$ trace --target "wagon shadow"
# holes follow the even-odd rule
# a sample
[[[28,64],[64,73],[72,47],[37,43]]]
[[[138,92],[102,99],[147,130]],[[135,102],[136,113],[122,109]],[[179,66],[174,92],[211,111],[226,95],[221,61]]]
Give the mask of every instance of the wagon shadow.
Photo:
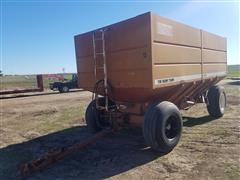
[[[184,116],[183,119],[183,126],[188,127],[192,127],[198,125],[204,124],[212,121],[217,120],[217,118],[212,117],[208,115],[207,116],[197,117],[192,117]]]
[[[113,176],[127,171],[138,166],[145,164],[161,156],[159,153],[156,153],[146,147],[140,129],[128,129],[101,139],[97,142],[66,158],[58,162],[57,162],[41,172],[35,173],[29,176],[27,179],[102,179],[109,178]],[[67,129],[40,137],[18,144],[10,145],[4,148],[0,149],[0,179],[16,179],[21,178],[16,174],[18,165],[41,156],[46,153],[48,149],[52,149],[54,147],[60,147],[70,145],[85,139],[90,136],[85,126],[80,126]]]

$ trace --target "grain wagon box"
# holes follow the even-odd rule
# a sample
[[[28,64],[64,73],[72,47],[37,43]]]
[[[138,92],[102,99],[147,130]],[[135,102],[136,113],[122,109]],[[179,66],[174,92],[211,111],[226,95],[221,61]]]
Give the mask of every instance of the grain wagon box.
[[[89,128],[93,133],[107,127],[114,127],[129,124],[142,126],[143,130],[143,134],[147,144],[156,150],[163,152],[169,152],[176,146],[181,136],[182,124],[182,120],[179,109],[186,109],[197,103],[202,102],[206,103],[209,114],[214,117],[220,117],[224,114],[224,110],[226,105],[226,95],[223,87],[215,84],[226,76],[227,56],[226,38],[174,21],[151,12],[149,12],[130,19],[75,36],[75,44],[77,68],[79,80],[79,87],[89,91],[93,92],[93,100],[89,105],[86,112],[86,121]]]

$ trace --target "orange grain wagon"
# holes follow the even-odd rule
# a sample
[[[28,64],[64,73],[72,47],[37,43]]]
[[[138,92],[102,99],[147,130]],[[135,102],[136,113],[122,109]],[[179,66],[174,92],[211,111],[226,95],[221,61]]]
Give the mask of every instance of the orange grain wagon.
[[[75,44],[77,68],[79,80],[79,87],[94,93],[93,100],[89,105],[86,112],[86,119],[89,129],[94,132],[106,127],[115,127],[121,124],[141,125],[143,129],[143,133],[146,143],[154,149],[163,152],[169,152],[176,146],[181,136],[182,126],[182,118],[178,109],[186,109],[197,103],[202,102],[206,103],[209,114],[215,117],[220,117],[224,114],[224,110],[226,105],[226,95],[223,87],[216,85],[226,75],[227,61],[227,55],[226,38],[159,16],[151,12],[149,12],[130,19],[82,34],[75,36]]]

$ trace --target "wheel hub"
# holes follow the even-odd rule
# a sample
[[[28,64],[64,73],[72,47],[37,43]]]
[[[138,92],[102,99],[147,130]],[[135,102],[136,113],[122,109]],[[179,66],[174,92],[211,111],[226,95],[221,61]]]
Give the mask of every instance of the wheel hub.
[[[222,92],[219,99],[219,104],[221,112],[224,112],[225,107],[226,103],[225,96]]]
[[[178,120],[173,116],[169,118],[166,123],[165,128],[165,134],[168,139],[172,139],[176,137],[178,133],[178,127],[179,129],[178,124],[176,121]]]

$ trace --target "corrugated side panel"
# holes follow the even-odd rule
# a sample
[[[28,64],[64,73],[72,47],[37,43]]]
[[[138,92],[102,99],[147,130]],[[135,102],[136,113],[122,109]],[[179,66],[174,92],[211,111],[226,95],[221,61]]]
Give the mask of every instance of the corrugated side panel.
[[[114,88],[152,88],[151,79],[151,46],[150,19],[150,13],[148,13],[105,27],[103,27],[108,29],[105,34],[106,34],[106,43],[107,65],[108,79]],[[92,90],[93,87],[96,81],[103,78],[103,71],[99,70],[97,74],[97,79],[95,79],[94,72],[94,66],[93,49],[92,36],[94,31],[92,31],[87,33],[75,36],[75,42],[77,65],[78,72],[79,78],[79,86],[85,89]],[[101,66],[103,61],[100,55],[97,59],[98,66]],[[101,44],[96,44],[96,51],[101,52]]]
[[[213,34],[203,30],[202,32],[203,34],[202,45],[203,43],[203,48],[215,50],[222,51],[227,51],[227,45],[226,38]]]
[[[157,88],[174,84],[179,83],[183,81],[190,81],[193,79],[201,79],[201,35],[200,30],[169,19],[164,18],[159,16],[155,14],[152,14],[152,40],[153,74],[153,88]]]
[[[199,80],[203,78],[207,78],[219,76],[224,76],[226,73],[226,64],[227,60],[226,53],[226,39],[199,29],[195,28],[164,18],[152,13],[151,15],[152,29],[152,58],[153,66],[152,77],[153,89],[185,82]]]
[[[219,76],[225,76],[227,72],[227,42],[226,38],[217,35],[204,31],[202,31],[202,41],[203,49],[202,53],[203,65],[203,77],[206,78],[214,77]]]

